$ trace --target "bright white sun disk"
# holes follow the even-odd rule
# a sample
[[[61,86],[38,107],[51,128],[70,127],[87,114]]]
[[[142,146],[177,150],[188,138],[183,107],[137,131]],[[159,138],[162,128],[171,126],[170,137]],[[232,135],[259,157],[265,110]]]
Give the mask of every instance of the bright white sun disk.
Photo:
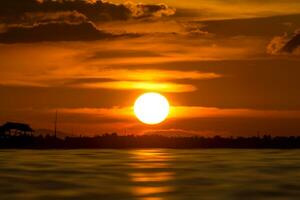
[[[134,112],[138,119],[143,123],[152,125],[157,124],[165,120],[169,113],[169,105],[168,101],[165,97],[158,93],[150,92],[151,93],[146,93],[140,96],[136,101],[134,105]]]

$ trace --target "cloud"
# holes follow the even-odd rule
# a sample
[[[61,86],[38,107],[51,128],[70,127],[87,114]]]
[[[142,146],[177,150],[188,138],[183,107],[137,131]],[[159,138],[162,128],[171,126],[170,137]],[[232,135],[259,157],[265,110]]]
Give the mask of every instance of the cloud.
[[[285,34],[282,36],[278,36],[274,37],[268,45],[267,48],[267,52],[270,54],[298,54],[300,45],[300,30],[297,30],[292,37],[290,37],[286,34]]]
[[[31,13],[33,12],[24,13],[24,15],[22,17],[22,24],[26,24],[30,25],[40,23],[52,23],[57,22],[76,23],[80,23],[89,21],[87,17],[81,13],[80,13],[76,11],[63,11],[59,12],[37,12]]]
[[[97,28],[93,23],[89,22],[75,23],[77,24],[63,22],[59,23],[55,22],[56,23],[46,23],[38,24],[31,26],[26,26],[22,25],[10,27],[7,31],[0,33],[0,43],[28,43],[48,41],[89,41],[105,39],[111,39],[124,36],[125,37],[134,36],[134,34],[115,34],[103,31]]]
[[[268,0],[264,1],[248,0],[213,0],[209,1],[205,0],[189,0],[188,2],[184,1],[165,1],[175,4],[177,8],[176,17],[184,18],[187,17],[196,19],[211,20],[242,18],[258,17],[280,15],[286,15],[290,14],[299,13],[299,8],[300,2],[295,0]]]
[[[281,50],[284,52],[291,53],[295,52],[296,48],[297,50],[299,46],[300,48],[300,31],[297,31],[293,37],[289,40],[287,42],[283,47]]]
[[[155,81],[178,80],[188,80],[197,79],[202,80],[213,79],[222,77],[222,75],[214,73],[208,72],[204,73],[204,72],[195,71],[171,70],[154,70],[146,69],[138,70],[116,69],[108,70],[110,69],[102,69],[100,70],[91,70],[81,71],[81,77],[84,80],[96,80],[96,82],[99,78],[106,79],[116,80],[137,81]],[[94,76],[89,75],[93,74]]]
[[[74,64],[66,64],[66,66],[74,66],[68,70],[65,66],[54,69],[43,70],[43,72],[37,76],[33,76],[24,72],[22,76],[19,76],[14,73],[8,73],[9,76],[3,74],[0,84],[6,85],[25,86],[48,87],[58,86],[59,87],[86,88],[118,90],[124,90],[139,91],[144,90],[179,93],[184,92],[192,92],[197,90],[197,88],[191,84],[188,83],[193,80],[203,80],[217,79],[222,77],[222,75],[211,72],[203,72],[195,70],[191,71],[183,70],[165,70],[143,69],[120,69],[83,67],[81,64],[80,67],[75,67]],[[20,68],[18,72],[20,74]]]
[[[207,31],[205,31],[203,30],[204,26],[203,24],[196,23],[190,22],[186,22],[181,24],[184,30],[184,32],[191,36],[212,36],[215,34],[211,34]]]
[[[158,82],[137,81],[113,81],[109,82],[103,82],[89,83],[81,84],[75,87],[90,88],[108,89],[115,90],[135,90],[148,91],[169,92],[177,93],[190,92],[196,91],[198,89],[194,86],[189,84],[182,84],[170,82],[162,82],[156,83]]]
[[[286,34],[282,36],[277,36],[273,38],[270,42],[267,47],[267,52],[270,54],[275,54],[279,53],[285,44],[286,44],[287,40],[287,36]]]
[[[233,37],[238,36],[261,37],[269,38],[275,35],[279,35],[284,32],[288,32],[289,33],[293,31],[300,26],[300,14],[291,14],[293,15],[277,16],[257,17],[245,18],[225,19],[194,21],[185,24],[187,31],[195,32],[196,31],[205,33],[207,32],[216,36],[223,38]]]
[[[236,117],[253,118],[300,118],[300,111],[298,110],[270,110],[248,109],[225,109],[213,107],[185,106],[175,106],[171,107],[171,112],[170,117],[175,118],[221,118],[219,117],[227,118],[231,117],[232,118]]]
[[[15,85],[24,85],[33,86],[50,87],[54,85],[62,87],[89,88],[107,89],[116,90],[145,90],[149,91],[172,92],[176,93],[197,91],[197,88],[187,82],[191,80],[206,80],[219,78],[223,75],[212,73],[203,73],[198,71],[152,70],[110,70],[106,69],[96,70],[85,70],[77,71],[73,68],[73,72],[68,72],[70,73],[59,71],[55,72],[50,76],[55,78],[49,78],[49,73],[45,77],[41,76],[37,79],[30,77],[26,80],[25,79],[19,80],[11,80],[3,82],[2,84]]]
[[[148,58],[163,57],[164,55],[158,52],[156,52],[148,50],[140,50],[130,49],[126,48],[128,49],[109,50],[107,49],[103,50],[99,50],[89,53],[85,58],[85,60],[89,60],[106,59],[128,58]]]
[[[159,4],[153,5],[138,3],[140,4],[129,3],[131,2],[127,3],[126,2],[125,6],[130,9],[132,17],[135,18],[141,19],[146,18],[160,18],[166,16],[171,16],[175,14],[176,13],[176,9],[175,8],[171,8],[164,4]]]
[[[22,21],[23,17],[26,13],[42,13],[69,12],[75,11],[84,15],[90,20],[94,22],[119,21],[133,19],[158,18],[175,14],[175,9],[171,8],[164,4],[138,4],[130,2],[121,4],[123,3],[118,4],[106,1],[100,0],[91,1],[89,0],[63,0],[59,1],[53,0],[21,0],[23,1],[15,0],[4,0],[0,2],[0,20],[9,23],[15,23],[19,21]]]
[[[21,0],[5,0],[0,2],[0,43],[15,43],[19,42],[23,43],[47,41],[86,41],[113,38],[117,36],[130,36],[124,32],[118,35],[100,30],[96,27],[95,23],[116,21],[156,19],[175,14],[175,9],[171,8],[164,4],[139,4],[130,2],[118,4],[101,0],[89,1],[91,0]]]
[[[221,77],[220,75],[212,73],[185,72],[181,71],[152,71],[142,70],[138,71],[130,70],[121,70],[105,71],[105,70],[97,77],[91,77],[72,79],[68,81],[65,81],[67,78],[63,79],[65,82],[62,81],[62,86],[80,88],[96,88],[100,89],[121,90],[131,90],[148,91],[171,92],[175,93],[190,92],[196,91],[197,89],[194,85],[189,84],[187,80],[196,79],[213,79]]]

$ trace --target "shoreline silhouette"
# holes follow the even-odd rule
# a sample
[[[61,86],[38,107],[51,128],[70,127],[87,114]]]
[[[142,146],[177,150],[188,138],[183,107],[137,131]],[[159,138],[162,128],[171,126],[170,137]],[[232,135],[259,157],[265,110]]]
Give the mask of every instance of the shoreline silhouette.
[[[87,136],[58,138],[58,137],[48,135],[42,136],[25,135],[0,137],[0,149],[124,149],[147,148],[161,148],[184,149],[222,148],[253,149],[295,149],[300,148],[300,137],[291,136],[287,137],[274,137],[267,135],[260,137],[223,137],[219,136],[209,137],[170,137],[158,135],[141,135],[143,136],[129,135],[124,136],[113,133],[111,134],[105,134],[100,136],[88,137]]]
[[[212,137],[192,136],[174,136],[152,135],[119,135],[116,133],[106,134],[95,136],[67,136],[63,138],[57,137],[56,133],[52,135],[47,134],[46,136],[40,135],[37,136],[33,134],[34,130],[27,124],[8,122],[1,126],[0,127],[0,149],[123,149],[146,148],[161,148],[184,149],[219,148],[256,149],[300,149],[300,136],[279,136],[273,137],[270,135],[246,137],[228,137],[216,136]]]

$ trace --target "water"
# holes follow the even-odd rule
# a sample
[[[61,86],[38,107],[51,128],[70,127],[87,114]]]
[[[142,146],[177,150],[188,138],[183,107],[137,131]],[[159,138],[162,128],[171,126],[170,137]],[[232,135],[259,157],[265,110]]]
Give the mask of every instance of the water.
[[[0,150],[0,199],[31,199],[55,200],[66,199],[73,199],[93,200],[97,199],[110,200],[116,199],[125,200],[173,200],[185,199],[189,200],[210,199],[299,199],[300,193],[300,150],[232,150],[228,149],[208,150],[184,150],[151,149],[147,150],[27,150]]]

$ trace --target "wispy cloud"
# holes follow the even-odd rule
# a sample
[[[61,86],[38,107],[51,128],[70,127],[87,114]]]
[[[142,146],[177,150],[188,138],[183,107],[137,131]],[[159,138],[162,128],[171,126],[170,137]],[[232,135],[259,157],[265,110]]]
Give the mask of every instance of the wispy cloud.
[[[77,87],[92,88],[102,88],[106,89],[123,90],[138,90],[147,91],[166,92],[173,92],[178,93],[187,92],[191,92],[196,90],[196,87],[192,85],[188,84],[182,84],[166,82],[157,82],[127,81],[115,81],[111,82],[93,83],[89,83],[81,84]]]
[[[102,70],[97,77],[92,77],[88,76],[82,79],[73,80],[69,85],[70,86],[96,88],[114,89],[121,90],[140,90],[166,92],[191,92],[197,90],[197,88],[191,84],[187,84],[189,80],[200,80],[220,78],[221,75],[213,73],[204,73],[197,71],[189,71],[155,70]],[[185,80],[187,83],[176,83],[176,80]]]
[[[16,26],[10,27],[4,32],[0,33],[0,43],[30,43],[50,41],[52,42],[63,41],[88,41],[108,39],[113,39],[121,37],[135,37],[138,35],[125,33],[123,34],[115,34],[104,31],[97,28],[93,23],[89,22],[78,23],[78,24],[67,23],[49,23],[39,24],[31,26]]]
[[[296,111],[276,110],[267,110],[245,109],[224,109],[218,108],[200,107],[180,106],[176,106],[171,108],[171,112],[170,116],[176,118],[226,118],[230,117],[237,118],[235,117],[254,118],[300,118],[300,111]]]

